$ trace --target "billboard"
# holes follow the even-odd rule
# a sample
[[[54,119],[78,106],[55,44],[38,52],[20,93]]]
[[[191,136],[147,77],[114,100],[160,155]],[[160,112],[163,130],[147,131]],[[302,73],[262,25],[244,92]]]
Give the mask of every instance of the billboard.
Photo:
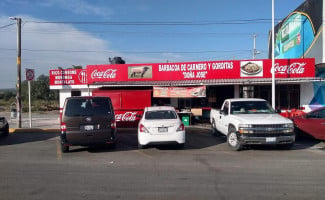
[[[87,83],[90,84],[109,82],[124,82],[163,81],[173,81],[196,80],[230,79],[253,78],[272,78],[271,69],[272,61],[269,59],[265,59],[261,60],[239,60],[217,61],[186,62],[174,63],[162,63],[140,64],[106,65],[87,65]],[[276,78],[296,78],[315,77],[315,62],[313,58],[307,58],[303,59],[276,59],[275,64]]]
[[[275,27],[275,34],[274,55],[276,59],[291,58],[296,58],[313,57],[317,59],[316,63],[322,61],[322,47],[321,32],[323,4],[323,0],[307,0],[292,12]],[[271,49],[272,47],[270,38],[269,43],[269,58],[272,57],[271,53],[272,53]]]
[[[198,80],[232,79],[272,78],[271,69],[272,62],[271,59],[264,59],[262,60],[239,60],[217,61],[186,62],[172,63],[131,64],[117,64],[95,65],[88,65],[86,69],[50,70],[50,86],[75,85],[96,84],[101,83],[103,84],[111,82],[135,82],[158,81],[175,81]],[[275,59],[275,78],[306,78],[315,77],[315,60],[312,58],[307,58],[303,59]]]

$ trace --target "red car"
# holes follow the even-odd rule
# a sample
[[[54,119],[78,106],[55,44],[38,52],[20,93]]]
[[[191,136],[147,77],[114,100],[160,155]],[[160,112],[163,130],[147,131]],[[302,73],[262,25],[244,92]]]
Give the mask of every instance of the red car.
[[[304,132],[312,136],[317,139],[324,140],[325,140],[325,107],[322,107],[305,114],[304,114],[293,119],[295,127]]]

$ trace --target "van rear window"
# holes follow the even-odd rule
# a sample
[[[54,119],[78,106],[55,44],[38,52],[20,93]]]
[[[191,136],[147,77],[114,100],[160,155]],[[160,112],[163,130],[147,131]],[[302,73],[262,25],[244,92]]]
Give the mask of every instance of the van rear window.
[[[94,98],[96,99],[89,98],[81,99],[83,98],[79,99],[69,99],[67,102],[65,112],[65,116],[71,117],[76,116],[85,116],[104,115],[108,115],[112,113],[109,100],[106,98]]]

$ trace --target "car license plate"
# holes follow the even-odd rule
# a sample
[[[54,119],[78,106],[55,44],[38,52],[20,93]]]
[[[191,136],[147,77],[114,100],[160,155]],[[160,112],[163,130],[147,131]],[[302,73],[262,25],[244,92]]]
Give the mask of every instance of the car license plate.
[[[276,137],[267,137],[266,140],[267,143],[272,143],[276,142]]]
[[[159,127],[158,130],[158,132],[168,132],[168,128],[166,127]]]
[[[84,130],[86,131],[90,131],[94,130],[94,126],[92,125],[84,125]]]

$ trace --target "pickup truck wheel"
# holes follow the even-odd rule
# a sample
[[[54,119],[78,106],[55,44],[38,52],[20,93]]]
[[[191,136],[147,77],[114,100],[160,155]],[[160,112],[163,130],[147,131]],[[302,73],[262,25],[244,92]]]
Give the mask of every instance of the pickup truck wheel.
[[[227,137],[227,142],[231,149],[237,151],[241,150],[242,149],[242,145],[239,143],[238,138],[236,132],[232,129],[231,129],[228,134]]]

